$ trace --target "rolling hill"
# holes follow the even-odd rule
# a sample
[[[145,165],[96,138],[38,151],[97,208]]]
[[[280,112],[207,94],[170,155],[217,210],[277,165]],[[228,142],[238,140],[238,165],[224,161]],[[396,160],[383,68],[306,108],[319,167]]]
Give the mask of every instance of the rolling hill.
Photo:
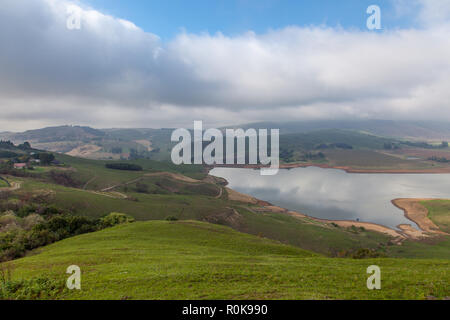
[[[10,141],[16,144],[20,144],[26,141],[30,143],[34,148],[49,151],[67,154],[72,156],[93,159],[114,160],[136,158],[147,158],[151,157],[157,160],[167,160],[169,152],[170,138],[171,131],[167,129],[162,129],[158,130],[152,129],[95,129],[84,126],[66,126],[50,127],[18,133],[6,132],[0,134],[0,140]],[[159,155],[161,149],[163,156]]]
[[[8,285],[0,291],[4,298],[59,299],[261,299],[409,299],[444,298],[450,295],[448,284],[450,280],[447,270],[450,266],[449,260],[418,260],[384,259],[358,260],[324,258],[303,250],[265,239],[236,232],[228,228],[194,221],[177,222],[149,222],[128,224],[65,240],[36,251],[33,255],[1,266],[10,270],[11,278]],[[82,289],[71,291],[64,289],[65,271],[69,265],[78,265],[82,271]],[[366,270],[369,265],[379,265],[382,271],[382,290],[368,290],[366,286],[367,275]],[[29,284],[40,284],[32,289]]]
[[[111,160],[145,158],[156,160],[169,160],[171,150],[174,144],[169,140],[173,129],[153,129],[135,128],[95,129],[84,126],[59,126],[27,131],[22,133],[0,132],[0,140],[9,140],[17,144],[27,141],[31,143],[34,148],[68,154],[73,156],[94,159]],[[438,142],[450,140],[450,127],[449,123],[433,122],[416,122],[379,120],[335,121],[281,122],[266,122],[247,124],[235,127],[247,129],[273,128],[280,129],[281,136],[281,149],[301,152],[314,150],[318,145],[332,142],[342,145],[350,145],[358,148],[383,149],[384,143],[390,144],[402,141],[426,141]],[[301,154],[297,154],[296,160],[303,158]]]
[[[14,210],[22,215],[25,208],[28,213],[36,212],[37,208],[50,206],[72,215],[98,219],[112,212],[121,212],[129,215],[139,221],[162,220],[172,217],[181,220],[196,220],[229,226],[238,231],[261,236],[329,256],[335,256],[355,252],[360,249],[371,249],[383,255],[395,257],[422,257],[445,258],[448,254],[447,245],[444,241],[441,247],[435,242],[403,250],[410,241],[405,241],[401,248],[393,244],[393,238],[385,234],[361,228],[341,228],[330,223],[315,221],[307,217],[295,217],[286,212],[267,210],[264,203],[249,203],[230,199],[228,190],[223,186],[223,181],[208,177],[201,166],[176,166],[170,163],[142,159],[128,162],[142,167],[143,171],[128,171],[107,169],[105,164],[114,162],[81,159],[59,154],[56,158],[65,164],[61,167],[44,167],[30,171],[16,172],[16,176],[7,176],[8,182],[21,187],[11,192],[7,199],[0,200],[0,211]]]
[[[247,124],[242,126],[244,128],[275,128],[280,129],[281,134],[307,133],[309,132],[334,129],[344,130],[348,130],[366,133],[382,137],[406,140],[416,140],[435,141],[450,140],[450,125],[448,122],[426,121],[406,121],[384,120],[329,120],[325,121],[307,121],[285,122],[264,122]]]
[[[38,222],[61,212],[70,217],[78,217],[96,221],[112,212],[120,212],[132,216],[137,222],[77,236],[28,252],[25,258],[0,264],[0,299],[272,299],[420,299],[449,297],[448,255],[450,242],[447,236],[420,241],[408,240],[398,243],[389,235],[355,227],[340,227],[334,224],[264,209],[264,204],[243,202],[230,199],[223,182],[206,175],[201,166],[176,166],[170,163],[142,159],[126,162],[141,167],[141,171],[116,170],[107,168],[105,164],[125,162],[86,160],[66,155],[56,155],[63,165],[43,167],[38,170],[12,172],[4,177],[16,188],[7,188],[0,199],[0,224],[5,232],[0,238],[0,246],[20,246],[22,238],[28,239],[29,232],[25,225],[31,221]],[[448,201],[423,203],[430,211],[430,217],[443,230],[448,230]],[[65,270],[70,265],[80,265],[83,274],[81,291],[64,290]],[[374,264],[382,267],[383,291],[370,291],[366,289],[367,267]],[[363,258],[377,256],[386,257],[363,259],[333,258],[342,256]],[[37,239],[52,236],[42,231]],[[75,186],[65,185],[71,181],[77,182]]]

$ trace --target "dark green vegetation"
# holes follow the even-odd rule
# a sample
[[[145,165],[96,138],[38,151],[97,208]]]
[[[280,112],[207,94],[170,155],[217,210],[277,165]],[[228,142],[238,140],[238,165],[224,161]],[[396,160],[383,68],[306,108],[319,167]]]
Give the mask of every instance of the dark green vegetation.
[[[8,181],[5,178],[1,177],[0,178],[0,188],[5,188],[10,186]]]
[[[430,157],[428,160],[441,163],[450,163],[450,159],[444,158],[446,157],[442,157],[432,156],[434,157]]]
[[[66,238],[86,233],[97,231],[107,227],[111,227],[118,224],[131,222],[135,221],[131,217],[117,213],[112,213],[100,219],[89,219],[84,217],[69,215],[56,208],[43,205],[37,206],[22,206],[17,215],[11,210],[0,215],[0,262],[11,260],[21,257],[28,251],[59,241]]]
[[[32,298],[71,299],[426,299],[431,297],[441,299],[450,295],[448,284],[450,280],[448,271],[450,264],[449,260],[424,260],[378,259],[361,260],[324,258],[294,247],[288,246],[269,240],[236,232],[228,228],[199,222],[183,221],[179,222],[156,222],[134,223],[80,236],[62,241],[41,249],[35,255],[1,265],[4,270],[8,270],[9,280],[3,282],[1,292],[5,298],[22,298],[27,295]],[[64,289],[65,272],[67,267],[76,264],[82,269],[82,291]],[[369,265],[379,265],[382,271],[382,290],[368,290],[366,286],[367,275],[366,270]],[[35,291],[28,289],[33,283]]]
[[[123,163],[108,163],[104,166],[107,167],[105,168],[118,170],[133,171],[141,171],[144,169],[140,166],[135,164]]]

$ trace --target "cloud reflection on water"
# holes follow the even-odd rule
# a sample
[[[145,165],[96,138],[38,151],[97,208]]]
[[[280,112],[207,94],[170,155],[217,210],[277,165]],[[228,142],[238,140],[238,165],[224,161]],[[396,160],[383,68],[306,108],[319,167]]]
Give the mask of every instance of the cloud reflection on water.
[[[395,228],[400,224],[409,224],[418,227],[404,216],[403,212],[391,204],[391,200],[398,198],[450,198],[450,175],[440,174],[350,174],[340,170],[310,167],[287,170],[280,170],[278,175],[271,177],[265,177],[260,175],[258,170],[247,169],[219,168],[212,170],[210,174],[227,179],[231,188],[288,209],[298,211],[318,218],[338,220],[357,220],[376,223]]]

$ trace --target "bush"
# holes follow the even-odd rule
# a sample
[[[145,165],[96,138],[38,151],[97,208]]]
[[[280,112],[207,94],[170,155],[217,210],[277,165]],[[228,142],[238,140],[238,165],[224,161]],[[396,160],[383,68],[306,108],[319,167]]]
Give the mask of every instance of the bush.
[[[138,182],[136,185],[136,191],[139,193],[148,193],[149,191],[149,186],[147,184],[141,183]]]
[[[84,217],[68,215],[57,208],[52,206],[46,206],[26,205],[19,208],[17,216],[13,211],[8,211],[0,216],[0,258],[0,262],[7,261],[22,257],[27,251],[40,247],[77,235],[93,232],[120,224],[134,222],[133,218],[125,214],[119,213],[112,213],[101,219],[94,220]]]
[[[106,168],[111,169],[118,170],[137,171],[141,171],[144,169],[140,166],[135,164],[125,163],[109,163],[105,165]]]
[[[52,299],[65,290],[65,280],[56,280],[44,277],[40,277],[29,280],[10,280],[0,281],[0,300],[27,300],[48,299]]]
[[[40,153],[39,156],[39,160],[40,160],[42,165],[47,165],[51,163],[55,158],[53,154],[49,153]]]
[[[341,258],[364,259],[377,258],[383,258],[387,256],[383,253],[373,249],[363,248],[359,248],[361,249],[353,250],[343,250],[339,252],[335,255],[334,256]]]
[[[122,213],[121,213],[114,212],[101,219],[101,223],[103,227],[110,227],[121,224],[130,223],[131,223],[135,221],[132,217]]]
[[[4,232],[20,228],[21,224],[21,219],[14,214],[14,212],[8,211],[7,212],[0,216],[0,232]]]
[[[173,216],[170,216],[165,219],[168,221],[178,221],[179,219],[178,218]]]
[[[19,156],[19,154],[11,151],[0,151],[0,158],[14,158]]]
[[[81,186],[80,182],[74,179],[72,174],[64,171],[56,170],[52,170],[50,173],[50,177],[52,181],[58,184],[68,187],[72,187],[76,188]]]

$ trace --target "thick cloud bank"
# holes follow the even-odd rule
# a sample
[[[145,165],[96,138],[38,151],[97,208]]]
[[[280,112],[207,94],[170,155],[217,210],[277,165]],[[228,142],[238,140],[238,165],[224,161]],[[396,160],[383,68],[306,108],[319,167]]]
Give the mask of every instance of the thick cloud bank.
[[[168,43],[162,43],[156,35],[145,32],[132,23],[81,6],[81,29],[67,29],[68,10],[74,3],[62,0],[2,0],[0,15],[0,130],[17,130],[56,124],[85,124],[100,127],[124,126],[147,127],[188,126],[195,120],[202,120],[211,125],[217,125],[264,120],[358,118],[419,119],[450,120],[450,1],[422,0],[415,3],[421,8],[417,20],[424,22],[415,29],[386,30],[377,33],[366,31],[324,27],[301,28],[293,26],[259,35],[249,32],[234,36],[183,33]],[[403,2],[398,0],[399,9]]]

